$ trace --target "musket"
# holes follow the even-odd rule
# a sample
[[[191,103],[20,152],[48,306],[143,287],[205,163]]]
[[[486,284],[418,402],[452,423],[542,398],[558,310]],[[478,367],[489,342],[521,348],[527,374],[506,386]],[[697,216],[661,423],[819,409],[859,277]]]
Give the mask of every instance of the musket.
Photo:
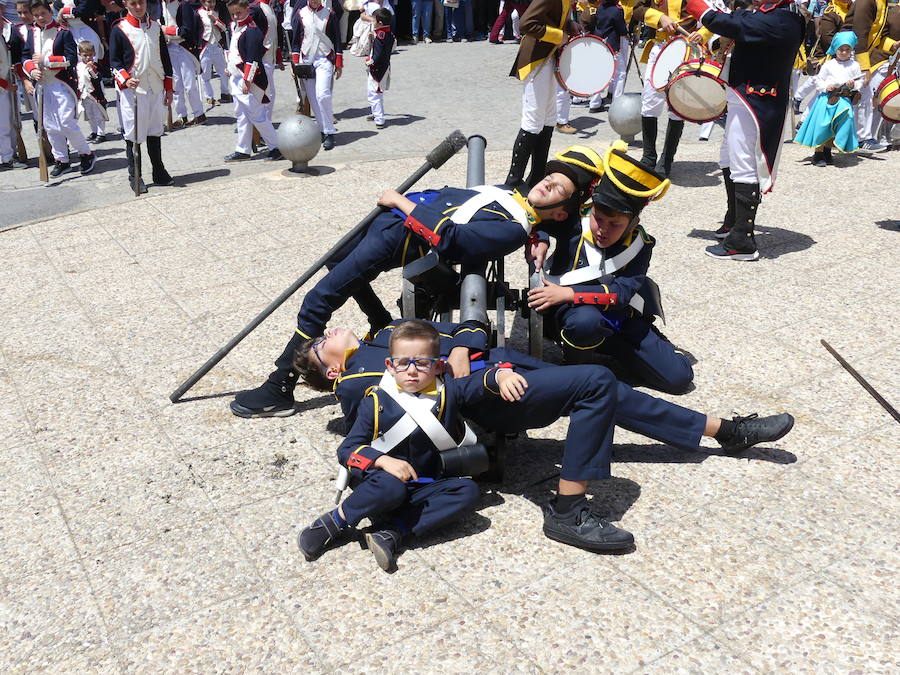
[[[44,105],[44,92],[42,83],[37,83],[36,88],[37,126],[39,170],[40,180],[45,183],[49,182],[48,164],[44,144],[44,139],[45,135],[43,119]]]
[[[140,187],[142,180],[141,144],[139,142],[139,125],[138,110],[139,106],[137,89],[133,89],[134,95],[134,108],[133,112],[134,132],[133,155],[134,159],[134,171],[133,190],[136,197],[141,196],[141,191]]]

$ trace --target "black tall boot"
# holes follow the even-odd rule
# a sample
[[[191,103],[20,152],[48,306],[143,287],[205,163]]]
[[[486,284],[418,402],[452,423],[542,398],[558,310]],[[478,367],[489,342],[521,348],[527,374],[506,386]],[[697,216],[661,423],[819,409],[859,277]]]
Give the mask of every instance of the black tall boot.
[[[734,224],[730,232],[722,243],[707,248],[706,253],[714,258],[744,261],[751,261],[759,258],[754,236],[755,219],[760,198],[759,184],[752,184],[734,183],[735,200],[734,219]]]
[[[126,140],[126,157],[128,165],[128,170],[129,184],[132,191],[135,189],[135,164],[134,145],[132,141]],[[144,184],[141,176],[138,176],[137,179],[139,183],[139,192],[142,194],[147,192],[147,188]]]
[[[658,121],[656,117],[650,117],[642,116],[641,120],[642,132],[642,144],[643,150],[641,163],[650,168],[654,168],[657,161],[656,143],[658,130]]]
[[[283,352],[275,362],[276,370],[270,373],[266,382],[256,389],[240,392],[231,404],[231,410],[236,415],[247,418],[291,416],[295,412],[293,392],[298,380],[299,375],[293,368],[294,351],[307,340],[295,330],[293,335]]]
[[[534,134],[520,129],[514,143],[510,167],[505,184],[513,188],[521,187],[524,183],[525,170],[533,151],[534,145],[538,138],[538,134]]]
[[[723,224],[715,233],[716,238],[723,239],[728,235],[734,225],[735,215],[735,185],[731,178],[730,167],[724,167],[722,170],[725,186],[727,199],[727,210],[723,220]]]
[[[161,138],[158,136],[148,136],[146,141],[147,151],[152,167],[152,179],[154,184],[162,186],[172,185],[174,181],[164,166],[161,153]]]
[[[683,120],[673,120],[669,119],[667,127],[662,157],[658,161],[655,166],[655,171],[669,177],[677,149],[683,130],[685,123]]]
[[[529,188],[534,186],[544,178],[554,126],[545,126],[537,137],[532,154],[531,169],[528,181]]]

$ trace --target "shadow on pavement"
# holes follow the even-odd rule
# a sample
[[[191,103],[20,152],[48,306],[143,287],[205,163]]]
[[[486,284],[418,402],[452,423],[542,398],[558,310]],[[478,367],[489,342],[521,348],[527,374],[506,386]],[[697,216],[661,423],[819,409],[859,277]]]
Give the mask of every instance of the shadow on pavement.
[[[214,169],[206,171],[174,176],[175,186],[184,186],[213,179],[231,174],[230,169]]]
[[[760,251],[760,257],[766,259],[775,259],[787,253],[793,253],[809,249],[816,241],[807,235],[793,231],[771,226],[756,225],[757,244]],[[719,241],[715,238],[713,230],[695,228],[687,236],[691,238],[706,240],[713,242]]]
[[[720,176],[721,172],[717,162],[703,161],[679,161],[676,156],[670,180],[674,185],[686,187],[707,187],[721,184]]]
[[[367,105],[366,107],[348,108],[336,114],[335,117],[339,120],[346,120],[358,118],[370,114],[371,110]]]
[[[875,223],[879,228],[884,229],[890,231],[900,231],[900,220],[884,220],[880,221],[876,221]]]
[[[335,134],[335,141],[336,145],[344,146],[352,143],[356,141],[376,135],[377,131],[355,131],[351,132],[341,132]]]
[[[415,115],[405,114],[400,115],[388,115],[385,117],[389,118],[389,124],[386,126],[405,126],[425,119],[424,117]]]

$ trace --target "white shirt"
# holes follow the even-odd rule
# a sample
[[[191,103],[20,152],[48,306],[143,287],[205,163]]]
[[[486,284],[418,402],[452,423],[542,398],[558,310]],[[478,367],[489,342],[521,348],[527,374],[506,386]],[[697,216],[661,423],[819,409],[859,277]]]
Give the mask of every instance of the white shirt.
[[[854,79],[854,89],[859,90],[862,84],[862,72],[858,62],[852,57],[844,62],[839,61],[835,58],[827,60],[821,67],[817,77],[816,87],[818,92],[825,92],[829,87],[842,85]]]

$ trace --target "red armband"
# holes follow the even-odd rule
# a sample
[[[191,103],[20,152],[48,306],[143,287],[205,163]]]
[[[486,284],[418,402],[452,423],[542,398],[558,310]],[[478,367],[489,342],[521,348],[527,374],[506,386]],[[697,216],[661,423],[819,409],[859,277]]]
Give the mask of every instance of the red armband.
[[[437,246],[441,240],[441,236],[437,234],[416,219],[412,215],[408,215],[404,222],[404,227],[405,227],[425,240],[432,246]]]
[[[617,294],[613,293],[582,293],[576,292],[574,298],[574,304],[580,304],[603,305],[615,304],[617,299]]]

